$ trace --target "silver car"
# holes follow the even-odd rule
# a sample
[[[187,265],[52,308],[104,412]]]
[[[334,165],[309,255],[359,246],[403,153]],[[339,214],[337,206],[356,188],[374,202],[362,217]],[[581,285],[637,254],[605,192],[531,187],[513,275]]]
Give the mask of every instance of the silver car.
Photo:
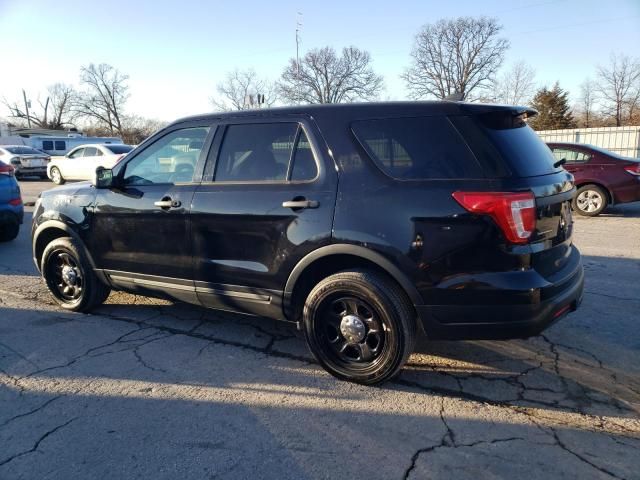
[[[37,176],[41,178],[47,178],[47,167],[50,160],[50,156],[44,152],[28,146],[20,145],[0,145],[0,161],[13,166],[17,178],[28,176]]]

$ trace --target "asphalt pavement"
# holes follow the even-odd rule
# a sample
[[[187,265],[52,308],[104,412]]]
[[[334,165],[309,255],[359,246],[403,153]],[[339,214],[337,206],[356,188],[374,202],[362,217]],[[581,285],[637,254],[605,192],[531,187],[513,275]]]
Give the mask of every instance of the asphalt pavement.
[[[0,244],[0,479],[175,478],[381,479],[576,478],[640,479],[640,204],[612,208],[600,218],[576,218],[575,241],[585,257],[586,291],[582,307],[534,339],[509,341],[421,342],[399,379],[379,387],[365,387],[335,380],[313,362],[298,331],[274,321],[216,312],[192,306],[114,292],[105,305],[90,315],[66,313],[54,305],[32,263],[28,224],[14,242]],[[26,202],[51,182],[22,181]]]

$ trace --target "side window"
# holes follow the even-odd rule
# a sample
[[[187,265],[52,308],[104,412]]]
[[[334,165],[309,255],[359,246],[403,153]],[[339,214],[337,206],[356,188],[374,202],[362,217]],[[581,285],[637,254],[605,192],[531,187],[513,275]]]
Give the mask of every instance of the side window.
[[[209,127],[194,127],[173,131],[160,138],[137,155],[125,166],[124,181],[126,185],[141,185],[186,182],[192,181],[198,159],[203,148],[205,140],[209,131]]]
[[[62,151],[62,150],[66,150],[66,142],[64,141],[55,141],[55,150]]]
[[[102,156],[104,155],[101,149],[100,148],[96,148],[95,155],[96,156]]]
[[[78,158],[83,157],[85,148],[80,148],[76,150],[69,154],[69,158],[77,159]]]
[[[382,171],[395,179],[406,180],[465,178],[484,178],[484,173],[478,162],[463,139],[445,116],[431,117],[394,118],[358,121],[353,123],[352,130],[366,152]]]
[[[300,133],[298,139],[293,159],[293,163],[291,177],[291,181],[302,181],[314,179],[318,173],[317,165],[315,161],[312,149],[304,130],[300,129]]]
[[[298,127],[298,123],[273,123],[269,124],[257,124],[231,125],[227,127],[218,158],[215,174],[215,181],[233,181],[237,182],[252,181],[286,181],[287,172]]]
[[[53,150],[54,148],[54,142],[49,140],[46,140],[42,142],[42,146],[43,150]]]
[[[591,157],[589,155],[579,151],[568,149],[558,148],[554,148],[553,151],[554,158],[558,160],[565,159],[567,163],[580,163],[588,161]]]
[[[97,149],[94,147],[86,147],[84,150],[84,157],[95,157],[97,154]]]

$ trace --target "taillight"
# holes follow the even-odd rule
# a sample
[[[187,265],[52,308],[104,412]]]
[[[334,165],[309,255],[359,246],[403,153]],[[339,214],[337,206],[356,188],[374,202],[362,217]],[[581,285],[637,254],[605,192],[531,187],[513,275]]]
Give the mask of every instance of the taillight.
[[[7,165],[3,163],[0,162],[0,175],[4,175],[13,176],[14,174],[14,169],[11,165]]]
[[[10,199],[8,203],[13,206],[18,206],[22,204],[22,199],[20,198],[16,198],[14,199]]]
[[[535,230],[536,222],[535,198],[532,192],[515,193],[511,192],[464,192],[458,191],[453,193],[454,199],[467,210],[473,213],[490,216],[502,231],[508,241],[517,244],[525,244]]]
[[[631,174],[636,176],[640,176],[640,162],[634,165],[631,165],[624,167],[625,171],[626,171]]]

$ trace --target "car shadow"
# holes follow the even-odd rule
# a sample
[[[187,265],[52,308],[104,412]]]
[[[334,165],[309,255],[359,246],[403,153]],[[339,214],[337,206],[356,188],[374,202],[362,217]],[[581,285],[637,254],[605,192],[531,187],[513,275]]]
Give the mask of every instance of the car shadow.
[[[616,205],[607,207],[604,212],[599,215],[601,217],[613,217],[636,218],[640,218],[640,202],[632,202],[634,203],[620,204]]]

